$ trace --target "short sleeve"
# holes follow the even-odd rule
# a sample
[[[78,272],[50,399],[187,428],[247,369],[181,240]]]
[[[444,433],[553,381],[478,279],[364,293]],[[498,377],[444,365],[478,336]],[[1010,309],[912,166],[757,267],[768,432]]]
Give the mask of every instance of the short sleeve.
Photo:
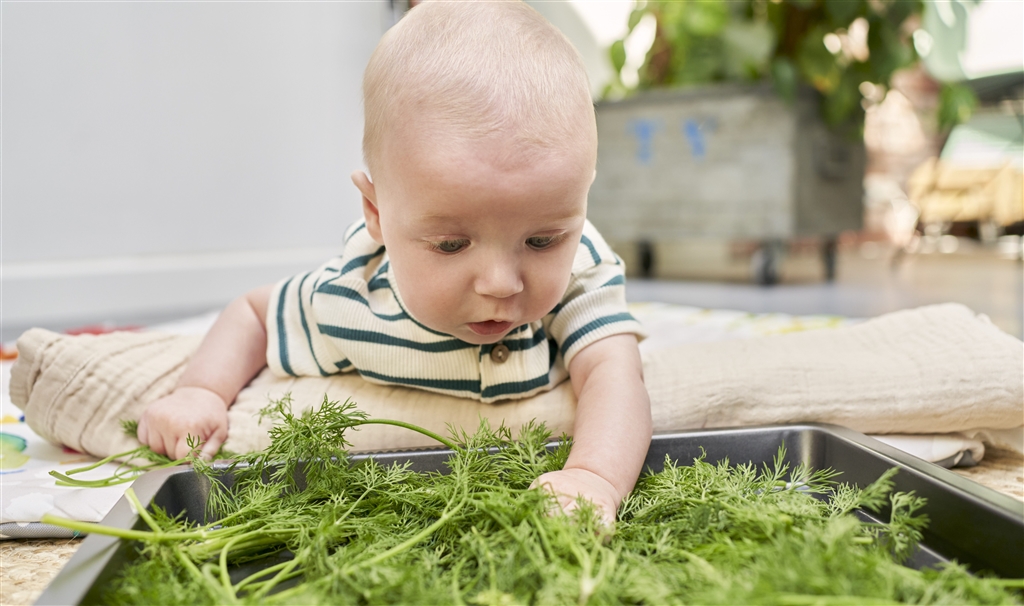
[[[326,262],[318,269],[283,280],[275,286],[269,301],[266,320],[267,338],[267,363],[272,372],[280,376],[325,376],[353,370],[353,365],[342,350],[340,340],[328,338],[321,330],[324,321],[334,318],[320,318],[334,306],[323,307],[322,295],[324,290],[344,290],[332,283],[348,275],[365,291],[364,272],[372,261],[379,260],[383,253],[383,247],[378,248],[366,232],[364,222],[358,221],[346,230],[343,254]]]
[[[318,280],[325,270],[326,266],[315,271],[294,276],[277,284],[270,299],[266,323],[268,340],[267,363],[272,372],[280,376],[326,376],[352,369],[343,352],[339,351],[336,342],[323,336],[318,328],[319,324],[313,304],[313,297]]]
[[[589,221],[587,220],[574,263],[572,275],[565,296],[545,322],[547,331],[556,342],[567,369],[576,354],[587,346],[603,338],[618,334],[635,334],[640,340],[646,335],[641,325],[628,311],[625,296],[625,266]]]

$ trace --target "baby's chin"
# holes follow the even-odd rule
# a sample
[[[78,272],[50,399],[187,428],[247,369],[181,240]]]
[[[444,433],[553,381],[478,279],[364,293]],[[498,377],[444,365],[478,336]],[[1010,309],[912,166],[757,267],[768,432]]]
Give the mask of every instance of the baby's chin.
[[[503,340],[514,327],[508,329],[497,334],[489,335],[481,335],[474,332],[468,327],[463,325],[455,336],[462,341],[476,345],[485,345],[497,343]]]

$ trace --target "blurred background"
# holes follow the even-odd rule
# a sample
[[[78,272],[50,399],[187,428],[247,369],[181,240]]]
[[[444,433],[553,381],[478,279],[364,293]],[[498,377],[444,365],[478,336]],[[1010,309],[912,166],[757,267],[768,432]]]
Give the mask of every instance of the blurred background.
[[[654,2],[572,0],[530,3],[574,42],[587,63],[598,113],[601,152],[588,214],[629,266],[628,298],[743,311],[864,317],[930,303],[957,301],[987,315],[1003,330],[1020,337],[1024,328],[1024,272],[1021,261],[1024,222],[1024,2],[1017,0],[914,2],[899,0],[690,0]],[[248,289],[315,267],[337,252],[345,226],[360,217],[359,197],[348,176],[361,166],[361,73],[378,39],[409,7],[404,1],[333,3],[5,3],[0,6],[0,331],[5,350],[26,327],[96,330],[154,323],[216,310]]]

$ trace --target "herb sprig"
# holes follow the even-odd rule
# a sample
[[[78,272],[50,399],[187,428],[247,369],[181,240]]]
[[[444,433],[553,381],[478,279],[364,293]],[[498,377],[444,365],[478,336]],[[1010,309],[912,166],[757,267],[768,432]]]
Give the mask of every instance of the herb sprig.
[[[686,466],[666,458],[663,472],[645,474],[623,502],[615,532],[611,536],[586,504],[572,516],[550,515],[553,497],[529,486],[539,474],[563,467],[571,444],[565,435],[557,447],[549,446],[550,434],[542,424],[525,425],[515,441],[509,429],[482,424],[477,433],[455,432],[443,441],[453,452],[443,473],[416,473],[406,465],[385,466],[370,460],[351,463],[345,432],[369,421],[353,404],[325,401],[318,409],[293,415],[288,399],[275,402],[265,411],[277,420],[268,450],[243,457],[226,476],[198,459],[195,470],[214,481],[208,525],[172,518],[158,508],[147,513],[132,492],[127,492],[148,530],[127,530],[75,523],[75,528],[139,541],[140,555],[103,594],[100,601],[113,604],[342,603],[560,604],[609,603],[655,604],[696,603],[827,604],[920,603],[1020,603],[1022,581],[974,577],[955,562],[932,570],[913,570],[900,564],[914,550],[926,520],[918,514],[924,500],[910,493],[892,493],[894,469],[863,489],[836,482],[836,472],[788,466],[783,450],[766,466],[711,464],[702,455]],[[892,511],[888,523],[865,523],[855,516],[856,509],[879,511],[888,506]]]
[[[152,451],[148,446],[143,445],[134,449],[106,457],[89,465],[69,470],[65,474],[52,469],[48,474],[56,479],[55,485],[82,488],[105,487],[131,482],[146,472],[175,466],[191,462],[195,458],[194,454],[175,460]],[[70,477],[79,474],[88,472],[115,461],[119,463],[111,475],[104,478],[86,480]],[[138,420],[122,420],[121,425],[125,433],[132,437],[137,437]],[[187,443],[192,453],[198,452],[200,445],[199,440],[193,436],[187,436]]]

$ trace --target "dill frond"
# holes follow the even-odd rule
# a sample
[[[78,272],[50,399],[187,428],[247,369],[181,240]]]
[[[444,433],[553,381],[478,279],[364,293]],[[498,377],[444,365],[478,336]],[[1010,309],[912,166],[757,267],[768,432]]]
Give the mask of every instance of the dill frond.
[[[529,486],[538,475],[564,466],[571,442],[565,435],[555,444],[543,424],[527,423],[513,440],[510,428],[482,423],[474,434],[451,431],[446,445],[453,448],[444,472],[416,473],[406,465],[382,465],[372,460],[350,464],[345,432],[371,421],[351,403],[324,401],[318,408],[295,415],[286,397],[264,411],[276,420],[268,450],[243,457],[226,473],[194,460],[196,471],[212,480],[213,522],[193,525],[155,509],[149,519],[154,531],[131,535],[147,537],[139,559],[120,573],[101,598],[106,603],[220,604],[227,603],[375,604],[380,603],[507,604],[627,603],[636,604],[731,603],[789,604],[958,603],[1021,603],[1019,583],[973,576],[956,563],[920,572],[900,565],[913,552],[927,522],[919,512],[925,501],[912,493],[893,493],[893,469],[863,489],[839,482],[834,471],[787,465],[783,448],[768,465],[710,463],[703,454],[690,463],[666,459],[663,471],[645,473],[621,505],[614,535],[605,533],[593,508],[585,505],[572,516],[550,515],[552,496]],[[879,510],[890,509],[888,523],[863,523],[854,513],[859,509]]]

